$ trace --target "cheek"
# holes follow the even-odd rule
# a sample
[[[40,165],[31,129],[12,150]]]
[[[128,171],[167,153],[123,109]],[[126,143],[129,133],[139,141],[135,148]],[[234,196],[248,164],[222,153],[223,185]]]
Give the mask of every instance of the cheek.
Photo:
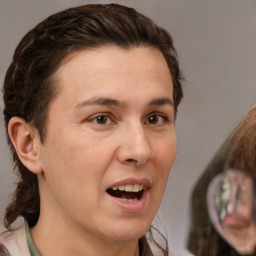
[[[159,191],[161,190],[161,193],[163,193],[165,189],[166,183],[167,183],[170,172],[175,160],[176,156],[176,138],[177,137],[173,136],[168,139],[165,140],[155,148],[155,174],[158,185]]]
[[[59,136],[64,139],[56,141],[52,140],[52,143],[48,147],[50,150],[45,159],[47,160],[46,164],[46,168],[50,169],[56,175],[55,179],[65,182],[67,182],[71,185],[72,182],[78,182],[81,186],[88,183],[88,186],[92,186],[96,181],[99,183],[104,174],[104,173],[112,158],[113,146],[112,144],[105,141],[94,139],[94,137],[89,134],[83,135],[82,136],[80,132],[80,136],[76,135],[72,136]],[[48,170],[48,175],[52,175],[49,172]],[[92,182],[87,182],[89,180]]]
[[[155,152],[156,164],[162,167],[159,171],[169,172],[171,169],[176,158],[176,139],[175,135],[173,135],[171,136],[166,138],[160,141],[159,141],[154,150]]]
[[[89,215],[89,211],[87,205],[94,205],[97,201],[96,197],[100,191],[102,179],[108,164],[107,150],[103,147],[94,143],[93,141],[73,137],[73,140],[52,140],[44,150],[43,159],[45,183],[44,190],[48,195],[53,196],[58,203],[68,211],[72,209],[79,213],[81,208],[83,212],[87,212]]]

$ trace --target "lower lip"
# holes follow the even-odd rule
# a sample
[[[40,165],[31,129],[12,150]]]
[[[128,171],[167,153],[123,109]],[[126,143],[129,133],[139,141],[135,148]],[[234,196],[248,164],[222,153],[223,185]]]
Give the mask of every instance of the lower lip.
[[[250,222],[251,221],[249,221],[243,217],[236,216],[232,215],[227,215],[225,219],[224,220],[224,224],[226,227],[239,229],[240,228],[244,228],[248,226]]]
[[[129,212],[137,212],[143,210],[145,207],[148,199],[149,193],[150,190],[148,188],[146,191],[145,189],[140,200],[134,201],[124,201],[112,196],[107,193],[106,193],[109,199],[111,199],[112,203],[114,203],[116,206],[124,211]]]

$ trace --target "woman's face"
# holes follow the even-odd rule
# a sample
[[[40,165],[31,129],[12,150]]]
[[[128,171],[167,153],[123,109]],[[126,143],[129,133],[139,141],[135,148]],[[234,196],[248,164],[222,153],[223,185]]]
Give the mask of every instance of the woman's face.
[[[76,231],[88,236],[115,241],[131,241],[139,238],[144,234],[151,223],[159,207],[166,185],[167,179],[176,156],[176,141],[174,125],[173,89],[172,80],[166,61],[159,50],[147,47],[137,47],[129,49],[124,49],[113,46],[108,46],[78,52],[68,57],[55,74],[55,78],[61,90],[50,105],[47,123],[47,133],[45,141],[40,147],[40,161],[42,170],[39,176],[39,182],[41,201],[41,218],[46,217],[48,224],[52,225],[53,233],[61,227]]]

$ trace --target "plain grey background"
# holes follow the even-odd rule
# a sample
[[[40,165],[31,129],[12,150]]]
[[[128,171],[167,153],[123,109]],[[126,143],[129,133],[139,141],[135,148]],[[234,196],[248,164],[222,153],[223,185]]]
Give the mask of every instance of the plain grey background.
[[[23,35],[40,21],[55,12],[73,6],[89,3],[107,3],[114,2],[134,7],[151,18],[157,23],[168,29],[173,36],[176,47],[178,51],[181,65],[186,81],[184,85],[185,97],[180,107],[176,126],[178,142],[178,151],[176,163],[172,170],[164,199],[159,213],[163,225],[166,229],[172,255],[178,256],[189,255],[185,248],[187,231],[189,223],[189,202],[191,190],[194,184],[215,152],[234,126],[256,101],[256,0],[138,0],[102,1],[62,0],[0,0],[0,80],[2,84],[6,70],[11,61],[14,50]],[[0,125],[0,213],[1,215],[14,187],[15,178],[12,173],[11,157],[6,142],[2,114],[1,113]],[[3,104],[0,99],[0,107],[2,112]]]

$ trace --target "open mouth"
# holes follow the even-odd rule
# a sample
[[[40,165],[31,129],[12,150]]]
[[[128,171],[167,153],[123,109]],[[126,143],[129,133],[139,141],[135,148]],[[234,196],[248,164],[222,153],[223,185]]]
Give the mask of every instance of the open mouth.
[[[122,186],[117,186],[109,189],[108,188],[106,192],[113,197],[117,198],[120,200],[130,202],[136,201],[141,199],[144,191],[144,186],[142,185],[126,185]]]

